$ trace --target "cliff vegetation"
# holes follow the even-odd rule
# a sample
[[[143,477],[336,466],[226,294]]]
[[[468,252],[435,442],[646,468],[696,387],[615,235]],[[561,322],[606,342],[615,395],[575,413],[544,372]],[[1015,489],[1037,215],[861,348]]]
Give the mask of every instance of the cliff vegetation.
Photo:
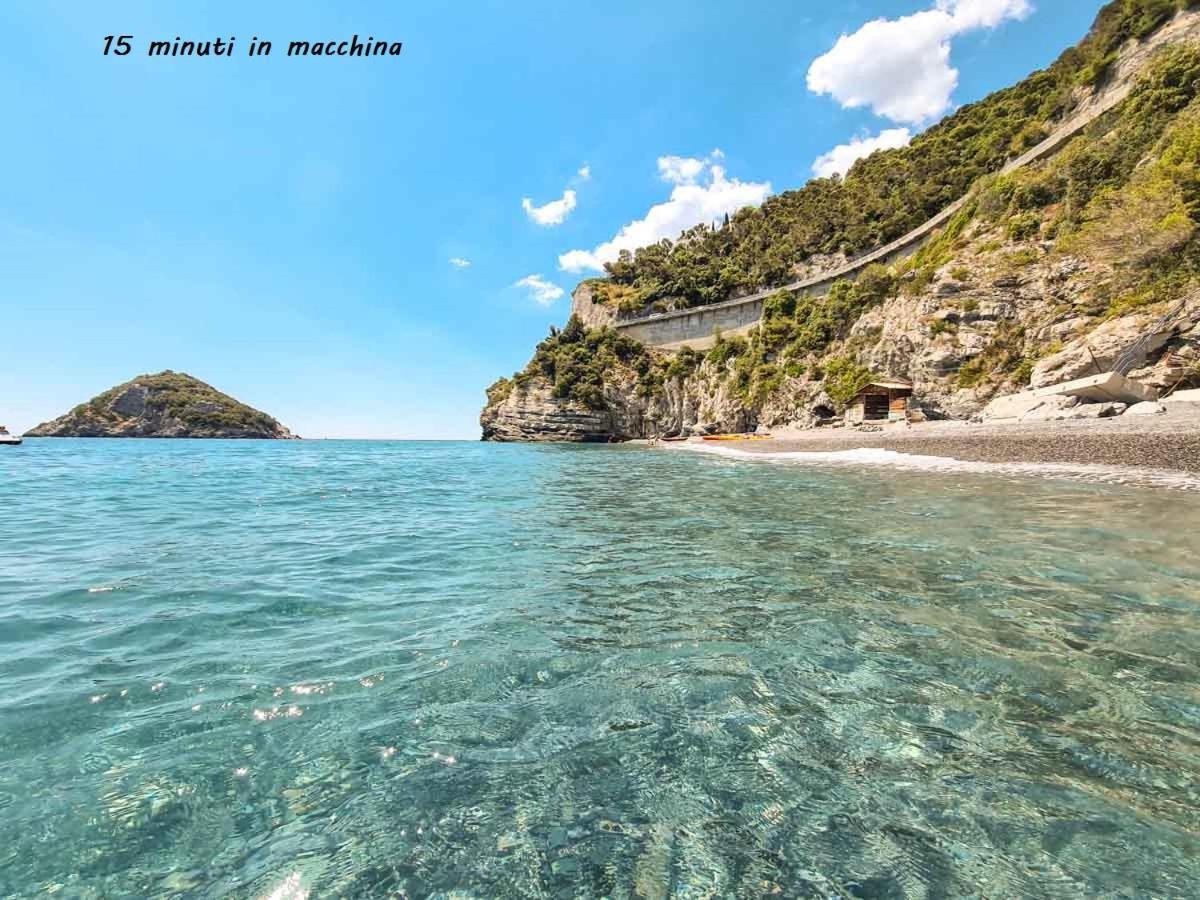
[[[819,178],[736,213],[721,229],[700,224],[676,238],[624,253],[606,267],[608,279],[597,282],[597,296],[630,311],[679,308],[718,302],[734,295],[793,280],[806,262],[817,257],[835,255],[854,257],[897,238],[917,226],[963,195],[973,183],[1048,136],[1053,123],[1067,115],[1086,90],[1104,82],[1124,42],[1144,38],[1182,9],[1200,5],[1200,0],[1118,0],[1103,7],[1088,35],[1045,70],[1034,73],[1020,83],[965,106],[913,139],[907,147],[880,151],[856,162],[844,177]],[[1090,188],[1110,179],[1110,172],[1095,168]]]

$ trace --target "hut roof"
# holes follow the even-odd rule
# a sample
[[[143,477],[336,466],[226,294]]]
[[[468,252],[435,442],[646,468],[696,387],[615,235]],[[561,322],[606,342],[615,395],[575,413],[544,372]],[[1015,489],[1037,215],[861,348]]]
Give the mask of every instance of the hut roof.
[[[870,381],[865,387],[872,387],[899,390],[910,390],[914,387],[912,382],[904,379],[894,378],[882,378]]]

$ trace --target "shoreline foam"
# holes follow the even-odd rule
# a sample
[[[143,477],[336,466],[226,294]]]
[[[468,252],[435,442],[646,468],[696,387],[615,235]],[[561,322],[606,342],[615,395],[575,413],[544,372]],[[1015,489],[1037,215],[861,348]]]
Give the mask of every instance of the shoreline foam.
[[[1200,493],[1200,477],[1182,470],[1153,468],[1108,464],[1038,461],[1033,460],[1000,462],[960,459],[955,457],[913,453],[878,447],[853,447],[835,450],[809,450],[777,449],[753,450],[690,441],[660,446],[739,460],[760,460],[765,462],[807,464],[841,467],[887,467],[932,472],[1004,475],[1034,475],[1088,483],[1165,488]]]

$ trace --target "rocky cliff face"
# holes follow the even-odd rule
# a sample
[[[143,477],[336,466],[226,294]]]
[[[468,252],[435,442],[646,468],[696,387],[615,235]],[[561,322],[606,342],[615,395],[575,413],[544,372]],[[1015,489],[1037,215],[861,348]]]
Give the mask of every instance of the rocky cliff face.
[[[292,433],[272,417],[248,406],[188,375],[167,370],[155,375],[144,375],[109,390],[76,407],[66,414],[26,432],[27,437],[109,437],[294,439]]]
[[[905,291],[906,282],[890,297],[857,318],[844,339],[830,346],[822,360],[852,358],[870,372],[907,378],[914,383],[916,405],[932,418],[971,418],[998,395],[1108,371],[1119,355],[1146,336],[1131,376],[1161,392],[1200,384],[1200,291],[1166,304],[1152,304],[1116,316],[1095,295],[1107,272],[1085,260],[1055,252],[1053,241],[998,241],[995,229],[981,224],[936,272],[928,287]],[[553,396],[551,379],[536,376],[486,407],[481,420],[486,440],[565,441],[604,441],[691,433],[740,432],[757,428],[809,427],[839,410],[819,369],[792,375],[776,373],[766,390],[756,390],[738,371],[746,350],[723,359],[719,353],[704,354],[690,371],[663,379],[661,387],[647,394],[634,370],[615,365],[606,372],[602,408],[594,409]],[[666,371],[675,355],[652,353]]]
[[[837,412],[867,375],[905,377],[914,383],[914,402],[931,417],[970,418],[996,396],[1108,371],[1121,354],[1138,344],[1131,377],[1161,392],[1200,385],[1200,13],[1183,12],[1152,37],[1125,47],[1105,88],[1128,87],[1129,96],[1048,158],[1014,172],[977,178],[962,208],[915,256],[837,284],[827,297],[767,300],[763,321],[746,337],[727,338],[705,353],[610,347],[593,337],[630,313],[619,302],[623,288],[584,282],[573,295],[572,320],[593,336],[586,348],[571,327],[543,343],[525,373],[495,385],[481,419],[486,440],[609,440],[697,432],[809,426]]]
[[[629,368],[612,369],[604,384],[602,404],[596,409],[570,399],[555,397],[549,379],[536,377],[522,387],[513,387],[504,397],[490,399],[480,418],[484,441],[572,442],[605,442],[694,433],[709,433],[753,430],[758,420],[757,412],[732,390],[721,367],[704,361],[693,375],[667,380],[658,391],[648,395],[639,388],[637,373]]]

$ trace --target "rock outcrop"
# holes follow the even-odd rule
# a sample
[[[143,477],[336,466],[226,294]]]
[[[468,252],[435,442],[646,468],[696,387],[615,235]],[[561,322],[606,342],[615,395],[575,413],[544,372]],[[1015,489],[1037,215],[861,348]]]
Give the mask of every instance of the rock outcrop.
[[[31,429],[25,436],[40,437],[246,438],[273,439],[295,439],[294,435],[274,418],[244,404],[187,374],[167,371],[152,375],[143,375],[109,390],[74,408],[65,415]]]
[[[580,283],[572,293],[572,305],[571,314],[577,316],[584,326],[591,328],[605,327],[614,323],[617,319],[617,313],[613,306],[597,302],[595,295],[595,286],[593,282],[585,281]]]
[[[526,390],[514,390],[507,396],[488,405],[481,417],[484,440],[504,442],[519,441],[604,442],[619,438],[613,427],[613,418],[609,412],[591,410],[579,403],[553,397],[549,384],[540,382]]]
[[[605,384],[601,408],[594,409],[575,401],[556,397],[546,378],[533,378],[523,385],[508,385],[499,396],[493,391],[480,419],[484,440],[501,442],[518,441],[545,442],[606,442],[697,433],[753,431],[757,419],[742,399],[733,392],[713,364],[705,362],[694,374],[665,383],[662,391],[647,395],[637,389],[637,375],[631,370],[616,371]]]

